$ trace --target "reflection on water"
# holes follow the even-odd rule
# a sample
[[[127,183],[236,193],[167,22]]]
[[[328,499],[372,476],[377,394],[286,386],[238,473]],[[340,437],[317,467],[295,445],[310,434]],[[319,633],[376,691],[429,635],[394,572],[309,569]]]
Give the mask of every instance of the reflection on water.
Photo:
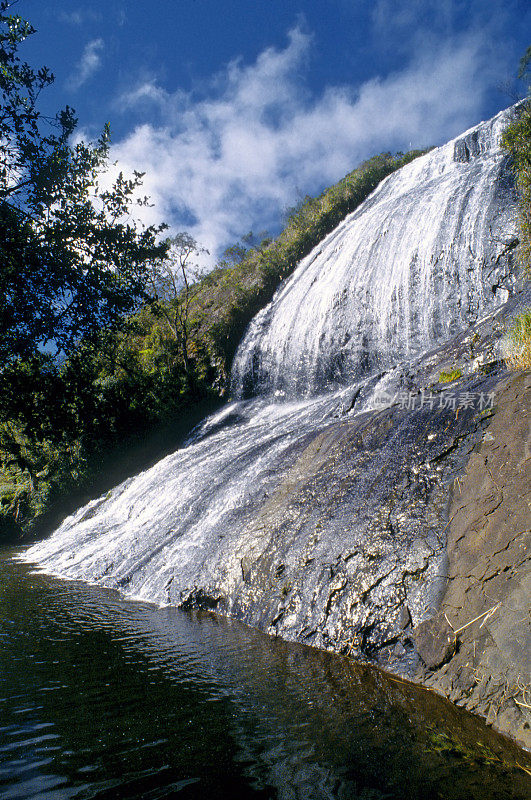
[[[375,800],[382,798],[511,799],[528,797],[529,779],[522,768],[527,756],[473,718],[431,694],[340,657],[272,639],[248,628],[207,614],[195,615],[123,601],[114,592],[31,574],[29,566],[4,559],[0,563],[0,798],[59,800],[68,798],[114,800],[177,798],[182,800],[324,798]]]

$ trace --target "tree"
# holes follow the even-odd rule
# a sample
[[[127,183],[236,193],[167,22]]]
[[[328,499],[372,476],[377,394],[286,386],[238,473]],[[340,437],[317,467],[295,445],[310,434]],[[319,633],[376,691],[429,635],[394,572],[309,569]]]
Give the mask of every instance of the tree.
[[[0,166],[0,357],[5,365],[51,346],[59,353],[68,353],[84,337],[91,336],[103,326],[114,326],[146,296],[145,286],[151,261],[165,253],[166,245],[157,238],[165,226],[140,228],[130,216],[133,203],[147,204],[147,198],[134,199],[143,176],[137,171],[131,180],[120,174],[110,189],[99,185],[109,166],[110,133],[108,124],[96,143],[70,145],[70,139],[77,122],[71,108],[67,107],[52,120],[42,117],[36,106],[40,92],[53,81],[53,75],[45,67],[36,72],[18,58],[18,47],[35,30],[25,20],[8,13],[12,2],[1,0],[0,5],[0,86],[2,93],[0,112],[0,136],[3,143]]]
[[[151,294],[157,301],[155,310],[166,322],[178,346],[186,376],[189,381],[191,377],[190,346],[197,331],[191,317],[191,307],[199,287],[199,280],[205,274],[195,260],[199,256],[207,251],[199,246],[191,235],[183,232],[167,240],[168,249],[165,256],[151,264],[150,287]]]
[[[268,231],[264,230],[255,235],[252,230],[241,237],[239,241],[224,250],[220,264],[226,267],[234,266],[243,262],[252,251],[260,251],[269,245],[272,240],[269,236]]]
[[[22,522],[42,512],[59,493],[67,493],[80,481],[87,462],[120,427],[119,414],[127,418],[129,395],[100,386],[96,355],[105,336],[111,337],[148,296],[147,283],[152,262],[161,259],[169,246],[159,237],[165,226],[139,227],[132,215],[133,207],[148,200],[137,196],[143,175],[137,171],[130,179],[120,173],[112,185],[108,177],[110,134],[107,124],[96,143],[71,143],[77,122],[73,110],[67,107],[50,120],[38,110],[39,94],[55,80],[47,67],[35,71],[18,56],[23,41],[35,32],[30,24],[11,12],[15,2],[0,0],[0,485],[0,510],[3,516]]]

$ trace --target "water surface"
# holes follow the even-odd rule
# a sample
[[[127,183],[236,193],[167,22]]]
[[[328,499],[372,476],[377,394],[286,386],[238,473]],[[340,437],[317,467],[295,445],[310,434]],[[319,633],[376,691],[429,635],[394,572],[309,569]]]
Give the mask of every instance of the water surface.
[[[5,551],[0,561],[0,798],[62,800],[68,798],[122,800],[249,798],[345,799],[422,798],[453,800],[512,800],[529,796],[529,780],[523,769],[526,755],[471,716],[429,693],[334,655],[273,639],[239,624],[207,614],[196,615],[123,600],[113,591],[32,573],[29,565],[11,561]]]

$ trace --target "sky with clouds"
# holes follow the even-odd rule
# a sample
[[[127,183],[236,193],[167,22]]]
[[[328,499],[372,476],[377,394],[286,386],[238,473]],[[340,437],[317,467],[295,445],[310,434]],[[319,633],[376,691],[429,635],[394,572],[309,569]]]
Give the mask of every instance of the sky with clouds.
[[[283,211],[306,194],[317,194],[365,159],[378,152],[404,150],[441,143],[500,110],[525,93],[525,86],[515,81],[518,62],[531,40],[531,4],[526,0],[255,0],[153,0],[149,5],[123,1],[19,0],[15,9],[39,31],[24,46],[23,56],[35,66],[45,64],[55,72],[56,82],[41,100],[47,114],[67,104],[75,108],[84,137],[95,138],[108,121],[113,132],[113,156],[124,171],[145,170],[144,187],[154,204],[144,212],[146,222],[168,221],[172,232],[187,230],[215,256],[250,230],[277,233]]]

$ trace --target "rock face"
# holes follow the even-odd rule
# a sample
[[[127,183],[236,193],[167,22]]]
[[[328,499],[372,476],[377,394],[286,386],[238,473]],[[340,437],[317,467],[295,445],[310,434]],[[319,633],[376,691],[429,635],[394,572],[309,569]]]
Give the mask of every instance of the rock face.
[[[531,433],[531,373],[508,375],[498,358],[500,327],[495,315],[424,359],[399,380],[408,396],[388,409],[370,412],[327,429],[308,446],[251,526],[262,531],[260,545],[247,560],[243,582],[226,611],[284,638],[300,640],[378,663],[391,672],[417,680],[485,718],[493,726],[531,750]],[[464,377],[447,387],[430,382],[448,363],[462,368]],[[510,303],[497,316],[511,318]],[[433,395],[437,398],[433,404],[421,401]],[[480,397],[492,399],[481,408]]]
[[[457,639],[453,630],[442,612],[419,624],[413,633],[416,650],[421,660],[428,669],[434,669],[443,665],[454,655],[457,645]]]
[[[430,617],[442,598],[447,572],[446,534],[450,485],[464,466],[469,453],[480,438],[491,412],[488,401],[496,385],[496,377],[474,375],[448,390],[442,385],[416,383],[412,373],[395,377],[402,393],[400,401],[385,409],[356,414],[353,408],[345,417],[316,434],[234,542],[227,576],[209,585],[207,594],[218,599],[218,609],[274,634],[345,653],[412,675],[418,661],[411,628]],[[459,398],[471,396],[474,401],[464,408]],[[416,367],[424,378],[425,363]]]
[[[496,412],[480,443],[471,455],[463,473],[453,485],[448,542],[449,566],[448,583],[439,615],[432,620],[434,641],[445,634],[449,623],[458,642],[458,651],[447,665],[423,678],[424,682],[470,710],[483,715],[496,727],[531,747],[531,522],[531,373],[512,376],[501,381],[496,391]]]

